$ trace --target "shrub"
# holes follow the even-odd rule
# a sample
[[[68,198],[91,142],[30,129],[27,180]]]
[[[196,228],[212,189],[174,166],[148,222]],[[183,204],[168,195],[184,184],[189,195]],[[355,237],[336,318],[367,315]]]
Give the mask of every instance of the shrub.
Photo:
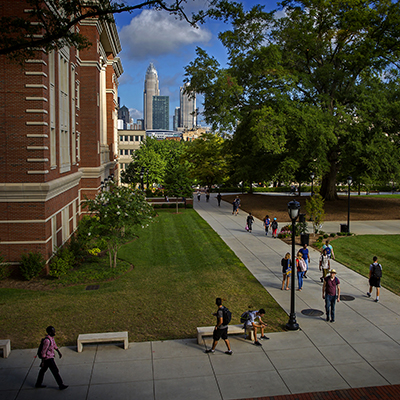
[[[325,239],[329,237],[329,235],[325,233],[323,236],[324,240]]]
[[[333,237],[337,236],[334,234],[336,233],[332,233],[328,236]]]
[[[45,261],[42,254],[38,252],[30,252],[27,254],[21,254],[21,262],[19,268],[22,275],[26,280],[30,280],[39,275],[45,266]]]
[[[59,278],[67,273],[71,269],[74,267],[75,261],[75,257],[73,252],[67,246],[62,249],[58,249],[56,254],[53,258],[49,266],[49,275],[56,278]]]

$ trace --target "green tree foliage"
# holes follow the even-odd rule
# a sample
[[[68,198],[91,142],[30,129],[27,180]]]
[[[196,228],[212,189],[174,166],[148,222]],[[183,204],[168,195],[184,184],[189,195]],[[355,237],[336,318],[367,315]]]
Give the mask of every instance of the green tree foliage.
[[[337,177],[355,171],[363,171],[368,165],[368,174],[380,178],[399,174],[399,150],[398,79],[397,74],[400,63],[400,3],[386,0],[375,1],[369,0],[309,0],[287,1],[281,3],[284,14],[265,13],[262,6],[256,6],[246,12],[239,3],[221,8],[221,14],[214,16],[229,19],[232,28],[219,36],[228,54],[228,67],[223,68],[202,49],[197,49],[197,58],[186,67],[186,74],[193,90],[205,95],[205,119],[216,127],[230,129],[237,135],[235,149],[245,148],[245,153],[260,160],[257,170],[280,177],[301,180],[306,179],[311,170],[322,178],[321,193],[325,199],[335,199]]]
[[[66,46],[73,46],[80,50],[88,47],[93,44],[74,27],[81,21],[87,19],[95,19],[107,22],[113,21],[113,15],[117,13],[128,12],[144,9],[162,10],[185,20],[192,25],[203,22],[207,15],[213,13],[214,7],[218,4],[218,0],[213,0],[208,4],[208,8],[190,16],[184,10],[186,0],[149,0],[127,3],[109,0],[26,0],[29,12],[25,12],[22,17],[11,17],[1,16],[0,21],[2,32],[0,39],[0,55],[5,55],[22,63],[25,59],[32,58],[36,48],[43,48],[48,51]]]
[[[321,195],[317,193],[313,195],[313,196],[306,200],[306,210],[309,215],[312,219],[313,230],[314,234],[318,233],[322,228],[325,216],[324,205],[324,200]]]
[[[144,185],[147,181],[147,169],[148,171],[148,179],[150,188],[154,184],[163,186],[167,163],[172,159],[173,159],[179,162],[179,158],[184,150],[184,143],[182,142],[164,140],[163,142],[152,138],[147,138],[145,142],[142,143],[139,149],[135,151],[132,157],[132,162],[127,166],[126,171],[122,171],[121,176],[122,183],[134,185],[141,183],[140,174],[143,167],[144,173]]]
[[[224,139],[217,135],[206,133],[196,140],[187,144],[182,159],[187,161],[190,175],[198,184],[207,186],[209,188],[214,184],[222,184],[227,177],[228,169],[228,156],[226,153],[224,145]]]
[[[19,267],[21,274],[26,280],[30,280],[36,277],[41,273],[45,266],[46,262],[41,253],[37,252],[31,252],[27,253],[23,253],[21,256],[21,261]]]
[[[191,198],[193,193],[192,186],[193,180],[190,178],[189,173],[188,162],[182,162],[182,163],[170,161],[167,166],[166,171],[164,182],[164,193],[168,196],[172,197],[176,197],[176,211],[178,214],[178,197],[186,197]]]
[[[84,202],[83,206],[89,210],[93,217],[89,229],[89,234],[107,241],[110,260],[110,267],[116,267],[118,249],[128,240],[136,236],[136,232],[138,228],[147,226],[154,216],[154,211],[151,205],[148,204],[141,191],[134,191],[127,187],[117,186],[111,183],[106,189],[97,195],[95,199],[88,199]]]

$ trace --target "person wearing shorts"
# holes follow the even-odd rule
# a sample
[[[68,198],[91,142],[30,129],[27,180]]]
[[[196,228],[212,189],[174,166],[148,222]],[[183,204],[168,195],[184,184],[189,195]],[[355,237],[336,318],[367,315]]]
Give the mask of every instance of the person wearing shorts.
[[[223,325],[223,310],[224,306],[222,305],[222,301],[221,297],[216,299],[216,304],[218,308],[217,312],[213,314],[217,319],[217,323],[214,329],[213,334],[213,341],[212,348],[205,350],[205,353],[214,353],[219,340],[222,338],[225,342],[228,349],[225,353],[232,356],[232,352],[228,338],[228,325]]]
[[[378,263],[378,259],[376,255],[373,258],[373,263],[370,265],[369,270],[369,281],[370,287],[368,292],[367,293],[367,297],[371,298],[371,294],[374,286],[376,289],[376,297],[375,302],[379,302],[379,298],[381,283],[380,284],[382,273],[382,266]]]

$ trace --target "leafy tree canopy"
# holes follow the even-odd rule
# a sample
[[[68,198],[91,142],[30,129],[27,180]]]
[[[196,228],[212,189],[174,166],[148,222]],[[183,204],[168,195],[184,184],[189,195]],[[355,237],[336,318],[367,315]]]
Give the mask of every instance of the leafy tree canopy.
[[[398,134],[400,127],[397,108],[390,106],[390,101],[398,101],[398,71],[400,64],[400,3],[387,0],[306,0],[288,1],[279,4],[285,15],[264,12],[262,6],[256,6],[246,12],[240,3],[221,8],[221,14],[214,16],[229,19],[232,28],[218,35],[228,54],[228,66],[223,68],[202,49],[197,48],[197,58],[186,67],[186,74],[192,89],[205,95],[205,118],[216,127],[234,130],[239,143],[248,145],[247,137],[254,135],[259,139],[251,143],[272,157],[263,157],[269,169],[268,160],[276,159],[275,174],[299,178],[299,170],[312,170],[322,179],[321,194],[326,199],[335,199],[337,177],[351,169],[362,170],[372,158],[376,159],[370,164],[369,173],[377,176],[399,174],[399,149]]]

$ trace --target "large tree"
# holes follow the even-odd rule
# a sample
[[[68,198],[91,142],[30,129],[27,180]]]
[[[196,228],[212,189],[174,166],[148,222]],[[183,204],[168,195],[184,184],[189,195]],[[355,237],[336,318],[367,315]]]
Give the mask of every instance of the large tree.
[[[321,194],[327,199],[335,199],[337,175],[349,168],[347,148],[357,146],[364,158],[377,157],[382,171],[397,170],[392,164],[398,165],[400,120],[393,109],[379,108],[379,117],[372,112],[373,103],[367,104],[370,97],[383,104],[389,97],[397,98],[398,88],[397,73],[400,61],[400,5],[387,0],[304,0],[281,2],[284,16],[279,18],[257,6],[246,13],[241,5],[224,10],[220,13],[231,20],[232,28],[219,36],[228,53],[228,66],[224,69],[202,49],[197,49],[197,58],[185,68],[193,89],[205,95],[205,115],[209,122],[231,128],[240,136],[241,124],[249,125],[249,118],[257,118],[257,123],[252,122],[254,135],[259,135],[258,144],[277,160],[278,173],[282,174],[287,166],[293,169],[292,177],[298,175],[298,171],[308,169],[317,172],[322,178]],[[381,123],[377,118],[383,118],[386,123]]]

